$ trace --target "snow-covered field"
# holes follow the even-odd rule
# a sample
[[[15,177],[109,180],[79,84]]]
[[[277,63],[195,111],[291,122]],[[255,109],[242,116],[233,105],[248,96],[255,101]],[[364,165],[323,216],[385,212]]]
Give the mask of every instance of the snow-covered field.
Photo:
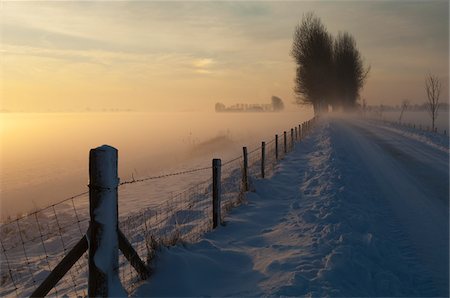
[[[448,142],[436,142],[433,134],[419,136],[388,125],[357,120],[331,119],[323,121],[305,141],[297,145],[296,150],[278,165],[271,179],[254,181],[254,191],[246,194],[247,204],[231,212],[224,227],[209,233],[198,243],[166,248],[158,254],[153,264],[155,273],[146,284],[137,289],[134,296],[374,296],[448,296],[449,280],[449,233]]]
[[[190,159],[185,165],[192,167],[206,166],[198,171],[138,182],[133,180],[119,187],[120,228],[144,260],[148,257],[150,243],[154,239],[159,243],[170,243],[177,239],[192,241],[211,228],[211,161],[199,156]],[[0,259],[0,296],[28,296],[47,277],[49,273],[86,232],[89,220],[88,195],[85,193],[61,203],[56,204],[7,223],[0,224],[2,253]],[[241,148],[237,147],[238,157],[231,155],[234,151],[227,147],[223,155],[222,170],[222,204],[224,214],[241,199],[242,161]],[[71,293],[80,296],[86,295],[87,272],[86,255],[84,255],[49,294],[59,296]],[[137,275],[122,255],[120,255],[120,278],[128,291],[134,288]],[[249,174],[254,177],[259,175],[260,148],[253,147],[249,147]],[[266,141],[266,173],[271,174],[275,160],[273,134]],[[283,150],[282,144],[279,151]]]
[[[415,111],[405,110],[402,116],[402,123],[407,124],[416,125],[417,129],[427,130],[431,130],[431,119],[430,114],[426,111]],[[438,117],[437,117],[435,125],[439,133],[443,133],[445,129],[448,135],[449,131],[449,111],[441,109],[438,112]],[[400,110],[398,111],[384,111],[382,115],[382,119],[387,121],[394,122],[398,122],[401,112]]]
[[[296,145],[295,150],[269,172],[269,179],[258,178],[258,151],[251,154],[252,191],[245,194],[243,206],[232,210],[225,218],[225,225],[192,244],[179,245],[158,251],[152,263],[154,274],[144,285],[137,283],[133,296],[238,296],[271,295],[300,296],[448,296],[448,136],[444,136],[371,120],[331,118],[321,120],[310,136]],[[40,212],[36,216],[20,222],[22,233],[17,233],[18,227],[2,227],[2,245],[8,248],[8,259],[1,258],[1,296],[29,295],[39,279],[44,278],[62,256],[85,232],[88,224],[86,197],[80,197]],[[210,179],[155,207],[148,192],[149,187],[154,191],[179,183],[189,184],[190,180],[181,174],[156,188],[153,182],[122,186],[119,195],[127,204],[125,210],[136,210],[121,215],[121,228],[142,257],[148,252],[148,235],[167,234],[171,237],[182,231],[188,241],[196,238],[210,225]],[[82,258],[51,295],[86,295],[86,257]],[[224,207],[240,202],[240,159],[223,166]],[[121,257],[120,279],[129,286],[135,276],[126,261]],[[12,273],[21,284],[8,282],[7,264],[19,269]],[[267,154],[272,156],[269,165],[274,164],[272,143],[268,143]],[[194,173],[209,179],[211,171]],[[23,250],[22,241],[32,245]]]

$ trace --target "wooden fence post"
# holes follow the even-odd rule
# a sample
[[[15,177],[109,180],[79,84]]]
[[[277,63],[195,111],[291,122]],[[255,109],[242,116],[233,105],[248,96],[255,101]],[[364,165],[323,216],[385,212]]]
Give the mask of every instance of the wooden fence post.
[[[248,179],[248,162],[247,147],[243,147],[243,167],[242,180],[244,192],[249,190]]]
[[[275,157],[277,161],[279,158],[279,151],[277,150],[279,150],[278,146],[279,148],[278,143],[278,134],[276,134],[275,137]]]
[[[298,125],[299,137],[300,142],[303,138],[301,126],[301,124]]]
[[[220,211],[221,205],[221,159],[213,159],[212,163],[213,177],[213,229],[215,229],[221,222],[221,209]]]
[[[290,145],[291,144],[290,146],[291,152],[294,148],[294,130],[295,129],[291,128],[291,141]]]
[[[261,174],[262,178],[265,178],[265,143],[263,140],[261,147]]]
[[[298,131],[296,126],[295,129],[295,141],[298,141]]]
[[[90,214],[90,227],[88,232],[89,252],[88,264],[89,262],[88,297],[106,297],[113,294],[108,291],[112,287],[118,287],[112,284],[119,281],[118,268],[118,197],[117,188],[119,183],[118,172],[118,152],[115,148],[105,145],[90,150],[89,161],[89,192]]]
[[[287,152],[287,135],[285,130],[284,132],[284,153],[286,156]]]

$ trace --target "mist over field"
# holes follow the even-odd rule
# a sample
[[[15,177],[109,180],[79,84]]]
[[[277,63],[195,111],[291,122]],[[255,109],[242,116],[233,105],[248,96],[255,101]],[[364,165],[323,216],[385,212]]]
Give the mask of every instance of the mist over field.
[[[41,208],[70,196],[87,190],[88,178],[88,155],[90,149],[107,143],[119,149],[119,174],[121,181],[199,166],[209,166],[213,157],[227,159],[239,156],[242,152],[242,146],[255,147],[265,140],[310,118],[312,114],[311,109],[298,109],[294,111],[275,113],[216,113],[212,112],[170,113],[73,113],[58,114],[36,113],[2,114],[2,140],[1,201],[2,217],[9,215],[13,217],[36,208]]]

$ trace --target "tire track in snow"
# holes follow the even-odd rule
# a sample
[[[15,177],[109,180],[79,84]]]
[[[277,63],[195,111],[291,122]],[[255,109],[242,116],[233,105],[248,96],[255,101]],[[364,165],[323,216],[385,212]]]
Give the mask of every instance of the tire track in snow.
[[[302,195],[299,202],[294,202],[292,206],[301,206],[292,210],[293,216],[300,224],[299,232],[302,253],[298,257],[299,266],[290,285],[286,285],[271,294],[279,295],[346,296],[418,296],[429,295],[433,296],[437,294],[427,273],[420,267],[414,250],[386,207],[371,178],[366,176],[366,170],[362,167],[359,159],[351,151],[347,151],[349,145],[341,141],[343,136],[339,135],[339,130],[326,123],[315,136],[313,142],[314,146],[306,156],[308,162],[300,167],[299,171],[305,171],[304,179],[301,183]],[[281,226],[275,230],[288,230],[289,227]]]
[[[436,151],[434,157],[424,164],[422,153],[433,154],[433,150],[426,144],[422,144],[406,138],[399,134],[388,133],[381,127],[366,124],[360,121],[337,120],[333,119],[333,123],[339,135],[337,140],[343,143],[351,156],[359,156],[361,165],[366,168],[366,172],[373,179],[372,184],[381,198],[383,198],[382,204],[391,211],[392,217],[398,224],[398,229],[402,231],[403,238],[409,240],[406,246],[400,240],[400,245],[414,251],[416,262],[422,271],[427,271],[435,290],[434,295],[443,296],[448,296],[448,230],[448,181],[448,167],[446,173],[442,173],[442,163],[435,160],[442,160],[441,155]],[[431,178],[439,181],[438,186],[446,183],[447,187],[436,187],[435,181],[430,183]],[[366,133],[369,129],[370,133]]]

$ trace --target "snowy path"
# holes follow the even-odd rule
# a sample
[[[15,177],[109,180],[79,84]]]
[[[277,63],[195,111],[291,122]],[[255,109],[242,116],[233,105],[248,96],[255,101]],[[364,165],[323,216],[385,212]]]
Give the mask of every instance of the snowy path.
[[[332,119],[323,121],[308,138],[280,163],[274,175],[270,179],[253,181],[255,191],[247,193],[248,203],[232,211],[224,227],[208,234],[199,243],[165,249],[159,254],[155,263],[155,273],[150,280],[135,292],[135,296],[246,296],[277,295],[298,296],[303,295],[326,296],[448,296],[448,149],[432,145],[404,135],[392,129],[365,122]]]

